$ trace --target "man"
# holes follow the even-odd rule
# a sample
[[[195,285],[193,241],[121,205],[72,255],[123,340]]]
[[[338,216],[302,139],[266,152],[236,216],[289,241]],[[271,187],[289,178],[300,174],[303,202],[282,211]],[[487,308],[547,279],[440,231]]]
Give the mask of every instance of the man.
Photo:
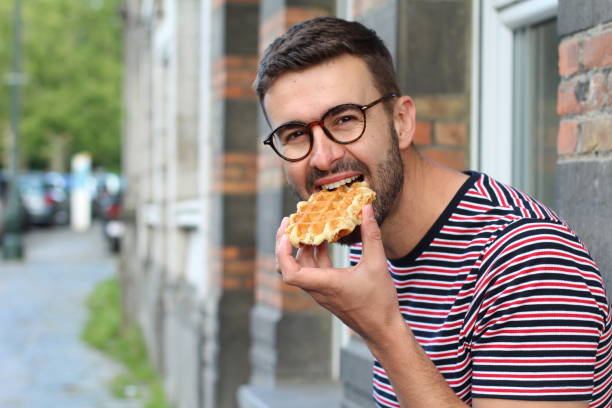
[[[262,58],[255,85],[272,132],[265,142],[281,156],[288,181],[303,201],[316,191],[364,179],[377,194],[377,200],[364,208],[361,228],[343,241],[354,245],[351,250],[352,268],[333,269],[326,245],[301,247],[295,258],[285,230],[288,218],[283,219],[277,234],[276,253],[279,271],[286,283],[300,287],[364,338],[374,357],[374,399],[380,407],[544,407],[611,407],[611,315],[598,269],[579,240],[554,213],[527,196],[480,173],[455,171],[422,157],[414,147],[415,107],[409,96],[401,96],[389,52],[374,32],[357,23],[322,17],[298,24],[270,45]]]

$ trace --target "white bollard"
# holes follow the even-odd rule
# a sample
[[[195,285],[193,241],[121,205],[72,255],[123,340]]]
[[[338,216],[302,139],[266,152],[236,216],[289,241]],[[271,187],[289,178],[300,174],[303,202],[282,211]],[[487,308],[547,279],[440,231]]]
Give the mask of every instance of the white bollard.
[[[74,231],[83,232],[88,230],[91,225],[91,201],[92,199],[90,181],[91,175],[91,158],[89,154],[85,153],[79,153],[74,156],[72,160],[72,178],[71,201],[71,227]]]

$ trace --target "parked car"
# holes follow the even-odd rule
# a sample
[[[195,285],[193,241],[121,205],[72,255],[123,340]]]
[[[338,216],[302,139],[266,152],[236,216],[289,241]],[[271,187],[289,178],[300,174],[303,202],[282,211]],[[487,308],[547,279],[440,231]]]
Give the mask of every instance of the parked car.
[[[121,220],[122,202],[122,194],[120,193],[111,194],[102,192],[98,200],[100,208],[100,214],[102,222],[102,230],[110,251],[117,254],[120,250],[121,240],[125,230],[124,222]]]
[[[30,223],[34,225],[63,225],[69,223],[69,199],[68,192],[64,184],[57,177],[52,174],[46,173],[28,173],[20,176],[19,182],[20,186],[20,190]]]

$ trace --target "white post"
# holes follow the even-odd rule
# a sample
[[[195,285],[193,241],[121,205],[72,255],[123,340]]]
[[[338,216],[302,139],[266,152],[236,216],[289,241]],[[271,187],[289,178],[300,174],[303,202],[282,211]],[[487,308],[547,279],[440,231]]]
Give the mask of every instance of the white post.
[[[71,227],[74,231],[83,232],[89,230],[91,223],[91,202],[92,198],[91,183],[91,158],[89,154],[85,153],[78,153],[72,159],[72,178],[71,201]]]

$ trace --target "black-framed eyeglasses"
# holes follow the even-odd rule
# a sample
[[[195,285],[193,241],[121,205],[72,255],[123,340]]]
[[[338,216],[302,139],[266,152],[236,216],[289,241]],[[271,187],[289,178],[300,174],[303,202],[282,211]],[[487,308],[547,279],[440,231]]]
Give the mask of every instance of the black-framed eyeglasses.
[[[292,162],[300,161],[309,155],[313,146],[313,135],[312,128],[317,125],[321,127],[327,137],[338,144],[350,144],[360,139],[366,129],[366,110],[389,98],[397,97],[396,93],[390,93],[364,106],[350,103],[336,106],[328,110],[319,121],[314,121],[309,123],[297,122],[286,123],[273,130],[263,143],[270,146],[284,160]]]

